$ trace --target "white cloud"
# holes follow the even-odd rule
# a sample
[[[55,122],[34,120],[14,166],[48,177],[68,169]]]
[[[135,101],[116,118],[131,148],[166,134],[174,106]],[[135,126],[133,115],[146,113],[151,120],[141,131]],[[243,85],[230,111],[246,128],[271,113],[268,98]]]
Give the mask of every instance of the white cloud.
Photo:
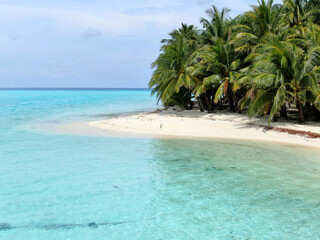
[[[220,8],[227,7],[233,11],[229,14],[233,16],[248,9],[250,4],[256,4],[255,0],[164,0],[159,1],[149,0],[15,0],[0,0],[0,87],[4,87],[3,80],[15,82],[17,86],[35,86],[40,78],[43,83],[42,86],[72,86],[71,79],[76,83],[80,75],[82,79],[90,79],[90,82],[83,82],[83,85],[110,86],[108,81],[102,80],[108,76],[110,83],[119,82],[125,79],[133,86],[146,86],[151,73],[150,64],[157,56],[161,38],[167,37],[167,33],[180,26],[181,22],[200,26],[199,19],[205,16],[205,11],[213,4]],[[89,42],[83,36],[90,37]],[[130,81],[133,77],[137,82]],[[53,77],[57,81],[51,81]]]
[[[204,11],[203,6],[199,12],[199,7],[194,8],[190,5],[184,4],[180,1],[174,4],[165,1],[160,3],[147,2],[145,7],[142,3],[138,4],[119,5],[113,4],[97,5],[96,8],[91,7],[86,9],[83,7],[75,7],[68,9],[63,4],[51,6],[43,4],[36,5],[18,4],[0,4],[0,21],[5,22],[11,22],[11,26],[17,25],[18,28],[23,25],[29,29],[36,28],[36,25],[45,22],[49,25],[54,25],[58,29],[65,29],[83,32],[86,29],[91,28],[98,29],[106,34],[130,34],[139,31],[147,30],[146,25],[150,24],[162,28],[174,28],[176,23],[195,21],[196,25],[200,16],[199,14]]]
[[[23,31],[26,27],[29,31],[42,31],[36,28],[43,23],[49,26],[54,26],[58,32],[68,32],[81,33],[89,29],[96,29],[106,35],[112,35],[135,34],[150,30],[150,25],[166,30],[175,28],[182,22],[199,25],[199,18],[205,15],[204,11],[211,7],[210,2],[201,0],[197,2],[189,1],[170,1],[166,0],[162,1],[137,1],[133,2],[125,1],[118,3],[115,1],[104,1],[94,0],[90,5],[88,1],[77,3],[72,1],[67,4],[57,2],[53,4],[48,1],[35,1],[36,4],[27,4],[17,0],[15,4],[4,4],[0,2],[0,22],[11,23],[3,28],[8,27]],[[215,0],[215,4],[220,8],[227,7],[234,11],[229,14],[234,16],[243,11],[248,10],[249,4],[255,1],[240,0],[236,1],[232,0]]]

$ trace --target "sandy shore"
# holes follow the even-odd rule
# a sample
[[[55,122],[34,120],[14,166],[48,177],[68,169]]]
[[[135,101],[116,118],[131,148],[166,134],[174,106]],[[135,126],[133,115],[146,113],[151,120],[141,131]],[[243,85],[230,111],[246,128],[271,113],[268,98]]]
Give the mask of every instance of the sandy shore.
[[[177,111],[170,109],[148,113],[144,113],[107,119],[106,120],[89,122],[89,126],[92,128],[127,134],[139,134],[153,136],[161,136],[203,138],[236,139],[255,141],[266,141],[279,143],[300,145],[310,147],[320,148],[320,138],[311,138],[304,136],[291,134],[267,129],[262,126],[267,126],[267,118],[255,118],[251,120],[244,114],[239,114],[227,112],[221,112],[209,114],[207,113],[202,113],[197,110],[181,111]],[[287,121],[272,123],[272,126],[281,129],[309,132],[320,134],[320,123],[309,123],[306,125],[302,125]]]

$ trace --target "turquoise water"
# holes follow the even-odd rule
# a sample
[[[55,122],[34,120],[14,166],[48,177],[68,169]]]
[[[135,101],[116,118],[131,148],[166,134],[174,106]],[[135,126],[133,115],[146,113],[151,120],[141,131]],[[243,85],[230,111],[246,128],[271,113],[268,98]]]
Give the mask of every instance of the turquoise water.
[[[118,240],[137,239],[141,240],[180,239],[289,239],[320,239],[320,158],[318,153],[294,147],[236,142],[174,139],[156,139],[77,136],[37,131],[37,125],[98,119],[119,114],[125,114],[138,111],[148,111],[157,108],[155,99],[150,97],[150,91],[0,91],[0,239],[33,239],[37,240],[66,239],[114,239]]]

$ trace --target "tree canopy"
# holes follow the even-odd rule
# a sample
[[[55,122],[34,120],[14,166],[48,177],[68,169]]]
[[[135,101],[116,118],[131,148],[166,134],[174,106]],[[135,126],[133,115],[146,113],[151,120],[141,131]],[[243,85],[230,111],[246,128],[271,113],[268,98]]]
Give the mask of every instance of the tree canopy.
[[[269,123],[279,117],[287,118],[287,106],[294,106],[297,110],[297,118],[301,124],[311,115],[313,119],[319,120],[320,98],[320,27],[319,22],[320,10],[320,0],[283,0],[283,4],[274,4],[273,0],[261,0],[255,5],[251,6],[251,10],[233,18],[228,17],[229,8],[220,10],[214,6],[206,11],[207,16],[200,19],[203,29],[199,29],[192,25],[181,24],[183,25],[169,34],[169,38],[161,41],[162,45],[159,56],[152,64],[154,71],[149,85],[153,92],[164,105],[180,105],[188,109],[192,108],[196,99],[200,110],[212,111],[222,109],[229,105],[230,110],[239,112],[246,111],[250,117],[260,114],[269,115]]]

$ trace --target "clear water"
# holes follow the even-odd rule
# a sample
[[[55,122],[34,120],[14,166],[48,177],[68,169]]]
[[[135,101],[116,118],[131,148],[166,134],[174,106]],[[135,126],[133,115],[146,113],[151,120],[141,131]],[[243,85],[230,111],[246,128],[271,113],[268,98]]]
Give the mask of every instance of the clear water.
[[[78,239],[156,240],[165,239],[289,239],[320,239],[320,155],[309,150],[292,147],[237,142],[171,139],[144,139],[63,135],[36,131],[37,124],[69,122],[96,119],[112,115],[138,111],[146,111],[156,108],[155,99],[150,97],[150,91],[0,91],[0,239],[8,240],[33,239],[37,240]],[[6,229],[4,223],[10,224],[11,229]]]

